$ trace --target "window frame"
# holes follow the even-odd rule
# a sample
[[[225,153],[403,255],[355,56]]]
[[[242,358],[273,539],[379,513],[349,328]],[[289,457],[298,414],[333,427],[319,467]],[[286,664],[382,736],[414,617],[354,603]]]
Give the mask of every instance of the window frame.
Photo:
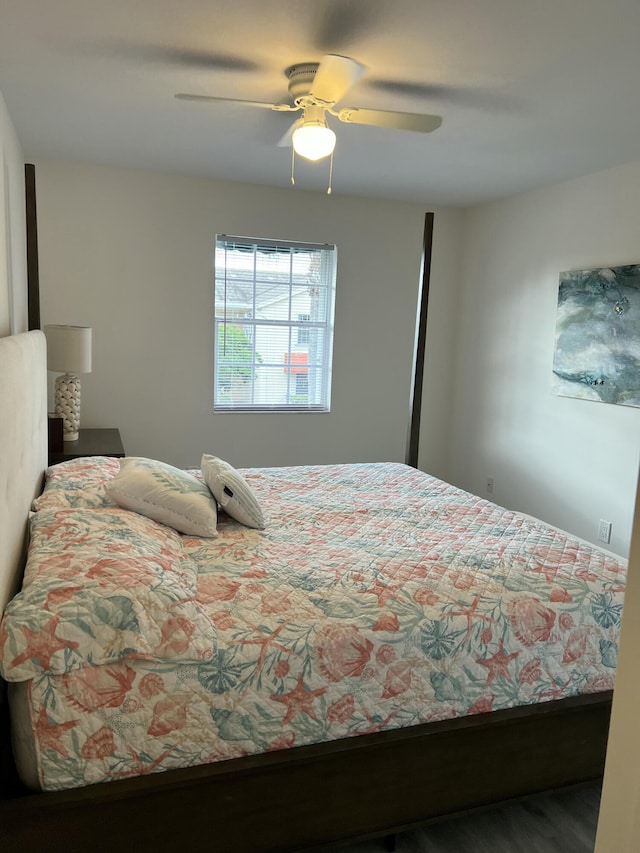
[[[213,413],[326,413],[331,411],[331,399],[335,297],[337,270],[337,247],[332,244],[319,244],[277,239],[251,238],[216,234],[214,261],[214,380]],[[259,316],[257,257],[261,253],[289,255],[288,279],[275,282],[288,288],[287,319]],[[224,400],[218,358],[220,336],[224,334],[224,341],[229,340],[229,326],[239,327],[243,333],[245,353],[237,362],[224,361],[226,367],[250,369],[251,374],[243,393],[249,392],[250,400]],[[237,281],[243,281],[247,292],[251,289],[250,308],[236,304],[236,317],[232,316],[227,300],[228,278],[228,251],[251,252],[254,262],[252,274],[236,273]],[[282,367],[286,376],[284,399],[278,402],[255,401],[259,371]],[[269,327],[287,332],[288,344],[282,361],[263,362],[256,344],[258,331],[265,332]],[[299,369],[293,369],[294,358],[309,347],[314,328],[322,342],[319,361],[307,366],[307,394],[297,394]],[[321,269],[317,283],[295,282],[293,257],[309,252],[319,253]],[[312,320],[313,310],[301,311],[293,303],[305,286],[311,300],[312,290],[325,295],[319,310],[324,319]],[[318,370],[316,384],[318,403],[309,403],[312,381],[308,371]],[[301,330],[309,336],[307,343],[299,340]],[[251,347],[252,358],[246,362],[246,346]],[[219,299],[218,288],[224,291],[224,300]],[[226,259],[220,264],[221,251]],[[299,399],[305,396],[308,400],[304,403]],[[230,398],[234,392],[228,387]]]

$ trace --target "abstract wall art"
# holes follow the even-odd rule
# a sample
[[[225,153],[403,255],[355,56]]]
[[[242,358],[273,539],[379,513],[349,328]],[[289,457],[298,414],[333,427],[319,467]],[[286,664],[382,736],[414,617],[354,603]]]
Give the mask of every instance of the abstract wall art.
[[[553,370],[553,392],[559,395],[621,405],[640,407],[640,264],[565,272],[560,273]]]

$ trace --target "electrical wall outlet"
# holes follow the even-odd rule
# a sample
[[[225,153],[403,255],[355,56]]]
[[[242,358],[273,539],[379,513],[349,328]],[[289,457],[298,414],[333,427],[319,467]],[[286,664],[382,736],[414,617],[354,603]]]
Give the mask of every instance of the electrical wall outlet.
[[[494,488],[494,480],[492,477],[488,477],[486,481],[486,492],[489,494],[493,494]]]
[[[601,519],[599,523],[598,534],[598,541],[608,544],[610,543],[612,526],[612,523],[605,520]]]

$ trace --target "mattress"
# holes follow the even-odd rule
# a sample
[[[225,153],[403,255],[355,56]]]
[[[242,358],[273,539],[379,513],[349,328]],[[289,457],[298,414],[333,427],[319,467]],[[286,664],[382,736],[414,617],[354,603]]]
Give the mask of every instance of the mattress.
[[[42,506],[35,512],[27,576],[46,578],[46,602],[75,601],[87,629],[88,651],[80,648],[77,624],[67,631],[64,615],[52,626],[51,609],[44,613],[39,636],[48,629],[44,653],[14,602],[1,624],[3,677],[15,682],[12,703],[22,708],[23,774],[47,790],[62,789],[461,716],[607,690],[613,686],[626,569],[624,561],[542,523],[500,507],[404,465],[383,464],[254,469],[242,471],[265,512],[265,530],[251,530],[219,512],[217,537],[171,536],[163,530],[153,566],[144,564],[146,582],[174,608],[169,635],[157,613],[142,639],[128,640],[100,658],[82,598],[80,576],[113,580],[121,560],[131,559],[125,531],[130,523],[146,547],[137,514],[115,508],[103,499],[102,483],[117,471],[116,462],[91,463],[86,489],[73,485],[62,505]],[[91,543],[97,529],[119,534],[103,553]],[[134,559],[125,577],[140,569]],[[149,605],[139,594],[134,607]],[[134,578],[126,594],[135,599]]]

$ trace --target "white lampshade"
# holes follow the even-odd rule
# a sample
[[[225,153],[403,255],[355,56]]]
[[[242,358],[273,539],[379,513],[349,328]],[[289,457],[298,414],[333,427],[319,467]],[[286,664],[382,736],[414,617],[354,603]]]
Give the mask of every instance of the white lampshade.
[[[92,368],[92,327],[87,327],[64,325],[48,325],[44,327],[47,344],[47,367],[50,371],[74,374],[85,373],[90,373]]]
[[[336,133],[322,121],[305,121],[293,132],[292,141],[293,147],[296,153],[309,160],[316,161],[328,156],[333,152],[336,141]]]

